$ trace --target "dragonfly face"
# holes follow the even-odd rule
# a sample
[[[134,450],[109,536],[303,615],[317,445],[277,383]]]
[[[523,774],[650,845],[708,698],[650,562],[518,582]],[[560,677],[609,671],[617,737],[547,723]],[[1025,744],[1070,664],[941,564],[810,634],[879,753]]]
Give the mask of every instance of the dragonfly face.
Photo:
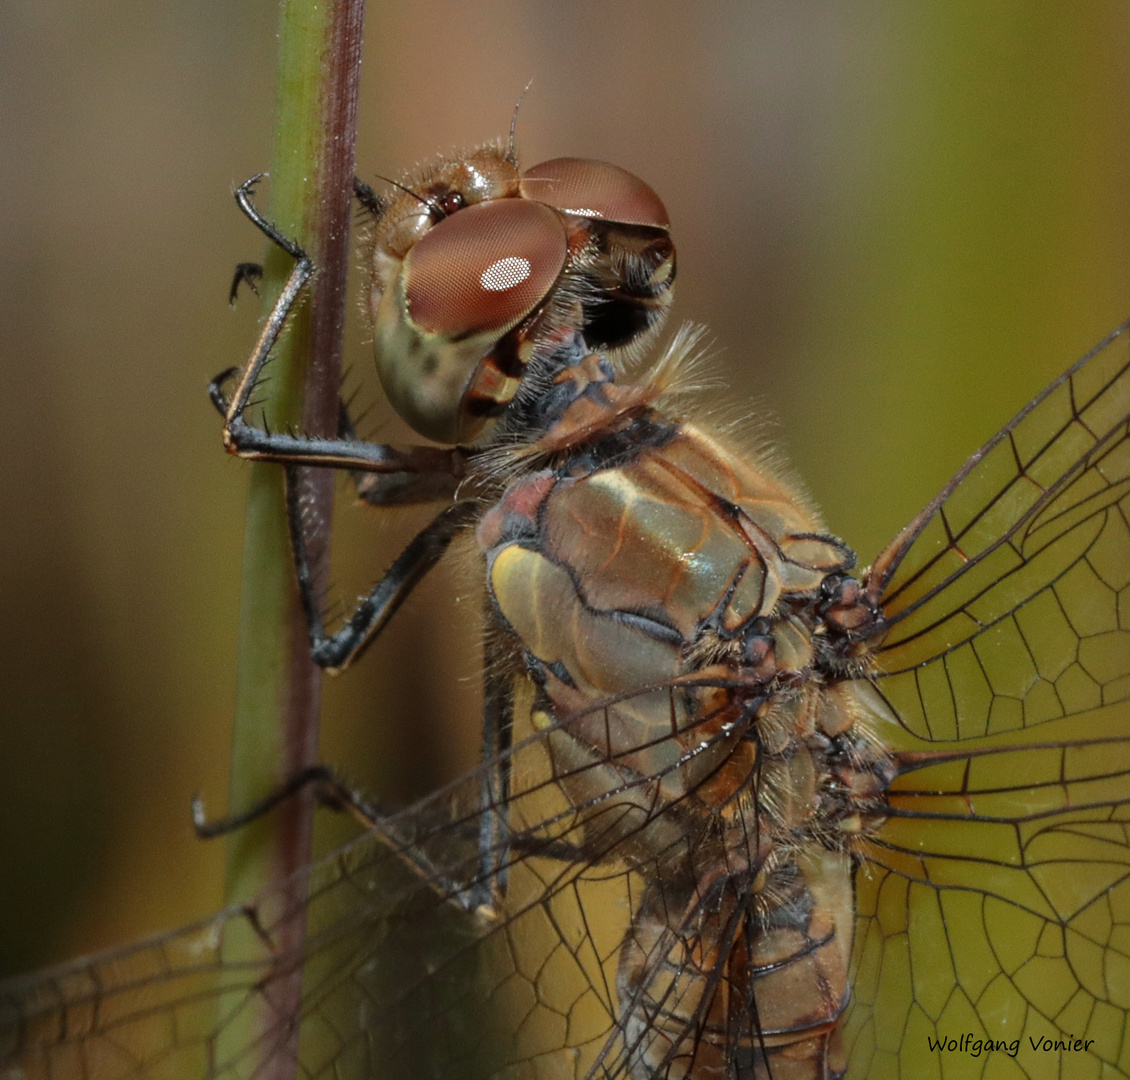
[[[433,167],[380,209],[373,233],[372,305],[382,383],[413,426],[438,440],[484,439],[451,453],[396,452],[350,439],[312,444],[254,434],[256,455],[370,471],[369,502],[434,501],[443,509],[391,569],[392,587],[429,568],[458,529],[474,527],[491,619],[486,630],[489,756],[477,773],[397,816],[375,817],[366,835],[303,874],[310,933],[301,956],[270,949],[291,890],[130,950],[8,986],[0,1000],[4,1060],[31,1076],[253,1076],[272,1044],[285,1045],[292,1018],[221,1057],[223,1028],[280,974],[304,964],[300,1075],[332,1077],[622,1077],[640,1080],[1015,1075],[1036,1078],[1130,1074],[1126,1018],[1130,1005],[1130,625],[1130,333],[1118,329],[992,438],[857,579],[852,555],[772,463],[688,419],[678,385],[694,337],[682,333],[641,383],[622,385],[606,352],[648,338],[669,300],[675,260],[661,203],[639,180],[610,166],[561,158],[521,174],[508,155],[489,149]],[[369,614],[332,636],[315,627],[315,657],[340,668],[384,625],[375,599]],[[253,916],[264,947],[259,963],[225,965],[224,926]],[[228,409],[228,437],[240,449],[242,410],[266,354],[255,356]]]

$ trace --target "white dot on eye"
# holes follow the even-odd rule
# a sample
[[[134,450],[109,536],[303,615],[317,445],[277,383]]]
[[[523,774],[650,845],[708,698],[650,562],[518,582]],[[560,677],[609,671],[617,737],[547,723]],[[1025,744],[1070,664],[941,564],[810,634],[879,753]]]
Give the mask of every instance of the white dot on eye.
[[[507,257],[496,261],[482,272],[480,278],[482,288],[489,291],[504,291],[515,287],[530,277],[532,269],[530,260],[520,257]]]

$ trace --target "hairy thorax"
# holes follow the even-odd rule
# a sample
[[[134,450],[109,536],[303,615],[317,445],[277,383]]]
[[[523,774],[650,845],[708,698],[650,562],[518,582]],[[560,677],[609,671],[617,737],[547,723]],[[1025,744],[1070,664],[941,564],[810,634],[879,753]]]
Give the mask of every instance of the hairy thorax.
[[[567,388],[552,419],[478,528],[491,599],[534,688],[534,725],[543,729],[557,785],[582,824],[589,857],[622,860],[640,873],[645,892],[621,949],[616,983],[626,1041],[639,1034],[633,1077],[727,1078],[727,1060],[746,1076],[786,1078],[836,1076],[843,1066],[836,1024],[847,1005],[853,912],[853,843],[878,826],[889,767],[881,747],[869,736],[866,682],[840,680],[867,665],[854,633],[870,616],[848,572],[855,557],[774,471],[731,454],[705,432],[658,409],[656,389],[620,388],[590,355],[559,372],[554,384]]]

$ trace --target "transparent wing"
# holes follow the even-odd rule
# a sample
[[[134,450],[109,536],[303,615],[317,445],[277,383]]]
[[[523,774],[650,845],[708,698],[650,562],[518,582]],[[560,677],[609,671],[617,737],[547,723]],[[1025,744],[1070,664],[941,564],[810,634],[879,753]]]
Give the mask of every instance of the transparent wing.
[[[1130,376],[1127,328],[1123,326],[1048,388],[986,445],[877,561],[868,584],[880,598],[889,629],[878,650],[879,734],[896,752],[902,770],[889,796],[892,816],[866,848],[857,881],[856,998],[848,1029],[854,1077],[921,1075],[1063,1077],[1130,1074],[1130,706],[1130,440]]]
[[[654,1033],[623,1030],[624,1001],[616,980],[625,936],[647,886],[638,856],[631,871],[618,851],[673,808],[657,806],[623,830],[624,806],[606,793],[588,803],[571,801],[558,784],[577,770],[554,761],[551,727],[520,742],[508,755],[511,791],[506,806],[483,806],[484,770],[396,816],[245,908],[231,908],[208,921],[127,948],[0,986],[0,1076],[50,1080],[178,1080],[271,1077],[264,1061],[288,1053],[295,1018],[282,1010],[264,1026],[250,1030],[245,1019],[257,1003],[271,1000],[296,966],[303,970],[295,1076],[340,1079],[622,1077]],[[669,1009],[687,992],[678,975],[654,989],[676,943],[693,953],[699,910],[652,942],[637,995],[650,994]],[[279,929],[294,915],[295,896],[305,896],[307,937],[300,951],[281,950]],[[610,744],[597,769],[640,749]],[[662,877],[654,872],[650,895],[661,908],[666,901]],[[749,1024],[732,1035],[750,1044],[755,1035]],[[694,847],[699,838],[684,831],[677,843]],[[506,839],[484,848],[480,837],[498,834]],[[710,740],[699,739],[693,752],[700,755]]]
[[[231,908],[206,921],[132,946],[4,985],[0,994],[0,1062],[11,1071],[0,1075],[52,1078],[159,1078],[247,1077],[261,1075],[260,1063],[288,1042],[286,1019],[257,1033],[240,1029],[255,996],[269,998],[295,964],[308,963],[303,982],[303,1028],[314,1017],[331,1024],[335,996],[348,993],[396,922],[398,905],[443,907],[397,862],[397,829],[394,823],[385,835],[369,834],[304,872],[296,887],[268,891],[247,908]],[[307,896],[311,934],[301,956],[274,951],[278,931],[293,916],[293,895]],[[357,1054],[356,1035],[343,1035],[336,1053]],[[318,1075],[317,1068],[306,1068],[297,1075]],[[341,963],[342,950],[352,950],[353,957]]]
[[[854,1076],[876,1078],[918,1075],[945,1067],[945,1076],[995,1076],[987,1062],[1010,1058],[1010,1075],[1040,1078],[1130,1074],[1126,1034],[1130,987],[1130,737],[1125,716],[1118,722],[1124,737],[1088,745],[1035,745],[943,762],[901,778],[890,798],[896,814],[866,847],[856,884],[857,925],[853,1006],[846,1031]],[[989,1038],[1005,1045],[992,1054],[985,1049]]]
[[[867,588],[879,598],[888,630],[876,653],[883,689],[909,733],[933,741],[1015,731],[1124,700],[1130,690],[1130,531],[1127,495],[1130,490],[1130,334],[1124,325],[1065,373],[978,451],[938,496],[884,552],[871,569]]]
[[[504,922],[468,909],[472,888],[482,885],[475,816],[459,812],[480,793],[473,779],[362,837],[307,872],[308,937],[300,955],[273,954],[270,942],[290,914],[287,889],[260,896],[250,913],[236,907],[194,927],[5,987],[0,1004],[0,1061],[30,1078],[232,1078],[265,1075],[261,1063],[289,1040],[289,1018],[261,1032],[241,1031],[241,1016],[297,963],[303,967],[299,1077],[495,1076],[516,1052],[506,1039],[492,1049],[491,1033],[508,1020],[544,1011],[557,1021],[608,1029],[608,1008],[560,985],[538,985],[554,922],[536,898],[548,888],[567,894],[580,868],[555,859],[529,859],[510,869],[510,913]],[[530,1033],[520,1053],[531,1058],[561,1039]],[[229,951],[229,941],[244,939],[250,923],[258,955]]]

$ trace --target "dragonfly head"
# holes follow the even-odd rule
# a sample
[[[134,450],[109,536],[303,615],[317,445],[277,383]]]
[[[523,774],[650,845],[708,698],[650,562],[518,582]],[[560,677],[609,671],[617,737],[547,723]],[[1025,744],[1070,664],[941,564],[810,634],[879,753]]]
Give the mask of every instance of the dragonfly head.
[[[592,349],[609,350],[637,347],[656,333],[672,300],[675,262],[666,209],[650,187],[629,172],[607,163],[571,158],[552,159],[521,173],[502,147],[488,146],[464,157],[432,164],[381,209],[373,234],[369,302],[378,374],[393,407],[419,434],[442,443],[459,443],[476,439],[511,403],[531,362],[570,335],[579,334]]]

